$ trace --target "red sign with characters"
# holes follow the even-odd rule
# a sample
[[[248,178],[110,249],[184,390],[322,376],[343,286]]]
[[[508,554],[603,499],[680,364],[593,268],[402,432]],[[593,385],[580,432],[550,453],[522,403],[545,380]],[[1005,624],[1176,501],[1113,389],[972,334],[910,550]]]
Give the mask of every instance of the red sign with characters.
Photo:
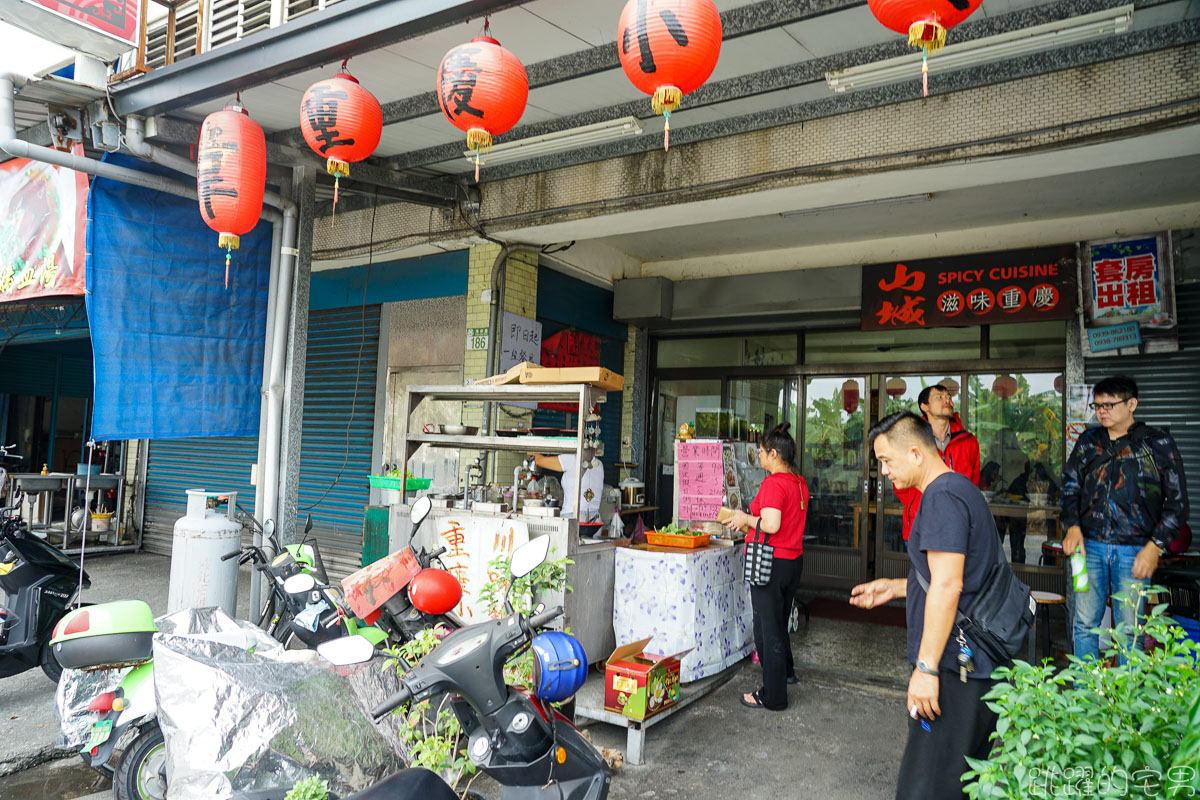
[[[1072,318],[1075,293],[1075,258],[1073,246],[1007,251],[952,258],[887,263],[865,266],[862,272],[862,330],[874,330],[990,324]]]
[[[108,35],[127,43],[132,47],[136,47],[138,40],[139,0],[26,0],[53,12],[96,29]]]

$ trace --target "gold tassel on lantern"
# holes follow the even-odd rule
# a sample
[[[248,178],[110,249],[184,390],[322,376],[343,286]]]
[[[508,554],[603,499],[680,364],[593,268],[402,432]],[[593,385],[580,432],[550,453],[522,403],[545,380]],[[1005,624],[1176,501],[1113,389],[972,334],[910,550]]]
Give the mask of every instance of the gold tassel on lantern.
[[[225,270],[224,286],[228,290],[228,281],[232,250],[239,248],[241,238],[237,235],[226,233],[220,233],[218,242],[219,246],[226,249]]]
[[[480,154],[490,151],[492,144],[492,136],[487,130],[479,128],[471,128],[467,133],[467,143],[468,149],[474,152],[476,157],[475,162],[475,182],[478,183],[480,175]]]
[[[934,54],[945,45],[947,34],[946,28],[935,22],[921,21],[912,24],[909,29],[909,46],[920,47],[928,54]]]
[[[333,227],[339,195],[339,187],[340,177],[345,177],[349,175],[350,170],[350,166],[348,162],[331,157],[327,159],[327,173],[335,177],[335,190],[331,218],[331,227]]]
[[[658,87],[652,97],[652,110],[657,114],[664,115],[664,151],[669,149],[670,114],[680,106],[682,99],[682,91],[677,87],[671,85]]]

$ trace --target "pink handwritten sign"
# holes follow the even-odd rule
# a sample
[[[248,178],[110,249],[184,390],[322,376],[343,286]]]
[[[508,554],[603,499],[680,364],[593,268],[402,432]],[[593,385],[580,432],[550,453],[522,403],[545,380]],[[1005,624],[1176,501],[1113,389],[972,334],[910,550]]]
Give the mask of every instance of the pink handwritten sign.
[[[678,516],[680,520],[715,520],[722,503],[724,481],[721,443],[717,442],[684,442],[679,444],[677,464],[679,491]]]

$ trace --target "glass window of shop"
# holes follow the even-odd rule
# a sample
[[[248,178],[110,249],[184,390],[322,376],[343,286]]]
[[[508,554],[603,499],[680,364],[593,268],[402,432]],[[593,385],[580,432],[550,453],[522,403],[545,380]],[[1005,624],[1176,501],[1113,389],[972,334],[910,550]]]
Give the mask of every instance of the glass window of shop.
[[[731,337],[668,339],[658,341],[657,364],[660,368],[730,367],[793,365],[797,363],[798,338],[795,333],[776,335],[759,335]]]
[[[802,439],[801,471],[807,482],[810,494],[810,506],[806,523],[806,540],[825,546],[856,549],[860,547],[863,523],[863,492],[862,485],[865,425],[870,406],[865,388],[870,386],[868,375],[824,376],[806,378],[806,398]]]

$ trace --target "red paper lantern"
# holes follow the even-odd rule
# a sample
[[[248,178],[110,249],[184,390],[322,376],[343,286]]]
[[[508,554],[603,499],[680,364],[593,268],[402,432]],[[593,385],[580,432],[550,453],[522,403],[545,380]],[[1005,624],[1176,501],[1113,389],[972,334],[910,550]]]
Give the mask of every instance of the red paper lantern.
[[[993,394],[1003,399],[1013,396],[1018,391],[1018,384],[1015,378],[1009,375],[1000,375],[994,381],[992,387]]]
[[[940,385],[945,388],[950,398],[954,398],[958,393],[960,389],[959,383],[953,377],[947,377],[940,382]]]
[[[197,191],[201,215],[207,225],[219,234],[219,246],[227,249],[225,284],[227,289],[231,250],[239,248],[240,236],[256,227],[262,212],[267,164],[265,137],[262,129],[239,104],[230,104],[220,111],[208,115],[202,124],[197,157]]]
[[[700,87],[712,73],[719,58],[722,36],[720,15],[712,0],[628,0],[618,20],[618,55],[625,73],[636,87],[652,97],[652,110],[665,118],[664,148],[669,148],[669,132],[670,112],[678,108],[683,96]]]
[[[515,56],[487,34],[488,27],[485,22],[485,34],[448,51],[440,63],[437,76],[439,104],[444,115],[454,125],[467,133],[467,147],[476,154],[476,182],[479,178],[479,156],[491,148],[494,137],[510,131],[519,121],[525,109],[528,97],[528,80],[524,66]]]
[[[349,176],[349,163],[364,160],[372,154],[380,141],[382,130],[382,112],[378,100],[348,73],[340,72],[334,77],[314,83],[304,94],[300,107],[300,125],[302,133],[310,148],[327,159],[327,172],[335,177],[334,207],[336,208],[339,177]]]
[[[932,54],[944,46],[948,30],[963,22],[981,5],[982,0],[961,0],[954,2],[946,0],[868,0],[868,4],[875,17],[888,28],[899,33],[908,35],[910,45],[922,48],[926,54]]]
[[[890,378],[886,383],[885,388],[887,394],[893,398],[897,398],[903,395],[907,389],[907,385],[903,378]]]
[[[847,414],[852,414],[858,409],[860,401],[860,388],[857,380],[849,379],[842,384],[842,402],[843,408]]]

